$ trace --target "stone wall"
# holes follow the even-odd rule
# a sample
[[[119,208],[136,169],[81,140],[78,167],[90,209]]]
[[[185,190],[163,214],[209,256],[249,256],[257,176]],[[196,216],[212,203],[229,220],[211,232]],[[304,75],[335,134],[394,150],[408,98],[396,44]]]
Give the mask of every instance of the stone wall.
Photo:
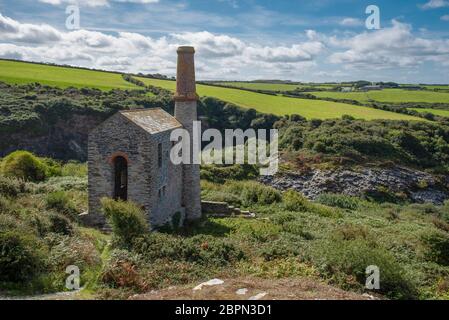
[[[169,140],[170,131],[153,136],[124,118],[121,114],[117,113],[93,131],[89,138],[88,150],[89,184],[89,215],[97,216],[86,218],[93,221],[102,222],[100,199],[104,197],[114,197],[114,172],[113,161],[114,155],[122,155],[128,159],[128,199],[140,205],[146,212],[150,225],[155,226],[162,225],[169,221],[176,212],[180,212],[183,217],[185,212],[181,206],[182,186],[182,167],[172,165],[169,156],[169,152],[171,144]],[[163,166],[159,169],[158,162],[158,143],[163,143]],[[159,197],[159,190],[166,186],[164,196]]]

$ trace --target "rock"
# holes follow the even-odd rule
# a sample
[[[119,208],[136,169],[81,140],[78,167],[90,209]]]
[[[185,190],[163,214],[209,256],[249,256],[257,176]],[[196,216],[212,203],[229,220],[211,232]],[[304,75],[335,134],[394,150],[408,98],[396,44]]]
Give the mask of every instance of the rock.
[[[219,279],[213,279],[206,282],[200,284],[194,288],[193,289],[194,291],[199,290],[200,290],[205,286],[211,286],[220,285],[224,283],[224,281]]]
[[[239,288],[236,292],[237,295],[245,295],[248,291],[248,289],[244,288],[240,289]]]
[[[249,298],[249,300],[259,300],[265,297],[268,293],[267,292],[263,292],[261,293],[260,293],[256,295]]]
[[[293,189],[301,193],[306,197],[312,200],[316,199],[320,194],[327,193],[331,193],[344,194],[354,196],[361,196],[367,193],[373,192],[377,192],[381,189],[386,189],[392,193],[404,194],[410,201],[420,203],[432,203],[436,205],[442,205],[445,200],[449,199],[449,192],[448,188],[449,176],[442,177],[441,184],[435,177],[428,173],[397,166],[390,168],[366,167],[351,169],[340,168],[331,170],[325,170],[315,169],[303,174],[293,173],[293,172],[277,176],[263,176],[258,179],[262,182],[280,190]]]

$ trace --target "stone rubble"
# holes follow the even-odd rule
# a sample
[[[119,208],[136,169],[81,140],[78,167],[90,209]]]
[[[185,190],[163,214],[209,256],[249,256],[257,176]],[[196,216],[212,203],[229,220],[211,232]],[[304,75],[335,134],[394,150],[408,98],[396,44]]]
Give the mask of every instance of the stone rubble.
[[[400,167],[385,168],[371,167],[366,167],[362,168],[354,169],[339,168],[331,170],[327,170],[313,169],[309,172],[303,174],[295,173],[291,173],[275,176],[263,176],[258,180],[277,189],[284,190],[293,189],[301,193],[309,199],[313,200],[323,193],[331,193],[344,194],[354,196],[360,196],[372,192],[377,192],[381,187],[392,193],[404,194],[411,201],[417,203],[432,203],[436,205],[442,205],[445,200],[449,199],[449,176],[438,181],[435,177],[428,173],[421,171]]]

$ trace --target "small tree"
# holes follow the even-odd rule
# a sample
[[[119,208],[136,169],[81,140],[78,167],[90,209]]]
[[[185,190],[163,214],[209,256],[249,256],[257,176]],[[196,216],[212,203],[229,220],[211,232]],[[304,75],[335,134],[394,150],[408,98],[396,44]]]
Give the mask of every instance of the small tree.
[[[101,201],[103,211],[112,228],[116,243],[120,246],[130,248],[134,239],[147,233],[149,229],[149,226],[143,211],[134,203],[130,202],[125,202],[121,200],[116,201],[108,198],[103,198]]]

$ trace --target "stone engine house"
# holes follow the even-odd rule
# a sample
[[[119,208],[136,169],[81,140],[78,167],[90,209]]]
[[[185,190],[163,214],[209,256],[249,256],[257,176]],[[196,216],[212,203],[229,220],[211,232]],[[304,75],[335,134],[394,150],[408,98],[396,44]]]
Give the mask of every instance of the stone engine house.
[[[173,130],[183,128],[189,131],[192,138],[193,122],[197,120],[197,99],[195,79],[194,52],[193,47],[179,47],[178,53],[177,80],[175,98],[175,117],[159,108],[120,111],[101,124],[89,134],[88,151],[89,220],[94,224],[102,225],[105,220],[102,214],[100,200],[104,197],[133,201],[143,208],[152,227],[172,222],[175,214],[179,215],[181,223],[186,220],[194,220],[201,217],[200,181],[200,172],[199,165],[189,164],[174,165],[170,159],[170,151],[174,143],[170,141],[170,135]]]

